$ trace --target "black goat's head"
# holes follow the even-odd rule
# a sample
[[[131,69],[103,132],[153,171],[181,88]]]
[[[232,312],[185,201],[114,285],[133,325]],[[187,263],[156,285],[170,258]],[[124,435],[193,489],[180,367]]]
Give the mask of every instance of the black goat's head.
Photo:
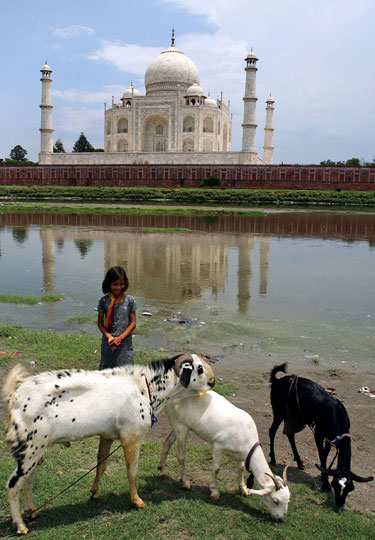
[[[348,494],[355,489],[354,481],[361,482],[361,483],[368,482],[374,480],[374,476],[364,477],[359,476],[352,472],[347,473],[346,475],[338,469],[330,470],[332,469],[325,469],[318,465],[315,466],[322,472],[322,475],[333,476],[332,480],[331,485],[335,493],[335,501],[337,508],[342,508],[346,501]]]
[[[334,475],[332,480],[331,485],[335,493],[335,501],[337,508],[341,508],[344,506],[348,494],[355,489],[354,483],[351,478],[347,478],[343,476],[336,470],[336,474]]]

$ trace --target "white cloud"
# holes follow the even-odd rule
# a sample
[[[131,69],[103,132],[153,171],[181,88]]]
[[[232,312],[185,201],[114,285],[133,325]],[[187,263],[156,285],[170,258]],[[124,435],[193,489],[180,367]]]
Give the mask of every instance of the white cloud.
[[[121,96],[125,88],[121,85],[110,85],[103,88],[104,89],[94,92],[89,92],[85,90],[81,89],[74,88],[65,90],[55,90],[52,92],[53,96],[61,99],[67,101],[75,103],[88,103],[86,104],[102,103],[111,99],[111,96]]]
[[[119,70],[140,75],[144,75],[145,71],[152,60],[159,55],[163,48],[155,47],[143,47],[135,44],[115,42],[103,41],[101,49],[100,49],[93,55],[90,58],[94,60],[102,60],[114,64]]]
[[[98,109],[61,107],[56,122],[56,128],[64,131],[68,133],[74,133],[78,134],[83,131],[92,135],[103,135],[104,115],[103,110]]]
[[[64,39],[79,37],[85,34],[91,36],[95,34],[95,30],[89,27],[84,26],[80,25],[73,25],[63,28],[56,28],[52,29],[53,34]]]

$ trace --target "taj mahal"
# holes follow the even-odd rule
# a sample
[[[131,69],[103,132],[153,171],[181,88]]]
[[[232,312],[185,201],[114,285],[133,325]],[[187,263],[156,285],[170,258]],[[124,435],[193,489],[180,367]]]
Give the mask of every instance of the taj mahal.
[[[232,151],[232,116],[230,110],[230,102],[223,102],[223,95],[215,101],[200,85],[200,75],[196,66],[175,44],[175,37],[172,31],[171,45],[152,61],[145,72],[145,96],[131,83],[117,104],[112,96],[111,108],[104,104],[104,152],[72,153],[53,153],[52,92],[52,71],[47,62],[41,69],[42,98],[41,103],[41,145],[38,162],[43,165],[162,164],[253,164],[258,165],[273,164],[273,123],[274,101],[271,95],[266,102],[266,123],[264,131],[263,159],[258,154],[256,148],[256,89],[257,57],[252,50],[245,59],[245,75],[243,104],[242,151]]]

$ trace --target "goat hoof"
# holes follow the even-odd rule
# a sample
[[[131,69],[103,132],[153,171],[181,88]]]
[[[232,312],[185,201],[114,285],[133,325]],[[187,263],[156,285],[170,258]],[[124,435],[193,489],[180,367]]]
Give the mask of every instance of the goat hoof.
[[[305,468],[303,464],[301,463],[298,464],[298,469],[300,470],[304,470]]]
[[[331,491],[331,487],[330,484],[322,484],[321,489],[322,492],[329,492]]]
[[[97,489],[91,489],[93,490],[89,490],[91,491],[91,495],[90,498],[93,499],[99,499],[100,497],[100,491],[95,490]]]
[[[28,520],[32,521],[36,520],[39,516],[39,511],[36,511],[32,509],[26,509],[25,512],[25,516],[26,516]]]
[[[210,495],[210,501],[212,502],[216,502],[220,499],[220,495],[219,493],[215,493]]]
[[[138,498],[132,501],[135,507],[139,509],[144,508],[146,506],[142,499]]]
[[[20,525],[17,526],[17,525],[13,523],[14,526],[17,527],[17,535],[24,535],[28,533],[28,529],[24,524]]]

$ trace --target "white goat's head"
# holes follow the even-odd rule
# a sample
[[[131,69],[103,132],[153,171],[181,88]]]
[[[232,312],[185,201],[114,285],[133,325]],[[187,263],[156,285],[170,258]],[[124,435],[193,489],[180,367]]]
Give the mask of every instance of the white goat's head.
[[[286,474],[287,466],[283,473],[283,479],[279,476],[267,473],[266,474],[273,480],[274,484],[259,490],[250,489],[250,493],[259,495],[263,497],[263,500],[273,518],[279,521],[282,521],[288,510],[288,506],[290,498],[290,493],[286,479]]]

